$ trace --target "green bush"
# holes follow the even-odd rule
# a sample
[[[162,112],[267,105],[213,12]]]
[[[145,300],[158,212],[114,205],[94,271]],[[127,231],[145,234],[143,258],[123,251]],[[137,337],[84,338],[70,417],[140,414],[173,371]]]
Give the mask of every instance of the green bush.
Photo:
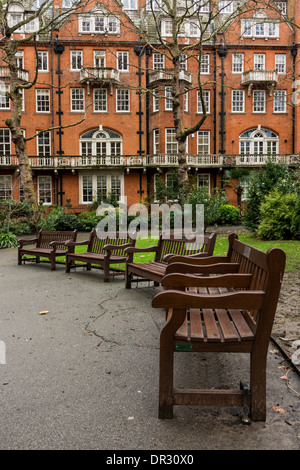
[[[244,218],[245,225],[251,229],[256,229],[260,223],[261,215],[261,205],[264,201],[266,196],[276,187],[281,192],[285,194],[295,192],[296,188],[297,172],[283,164],[279,164],[271,162],[267,162],[266,167],[257,172],[253,173],[248,189],[248,195],[246,205],[246,212]]]
[[[6,223],[1,227],[0,232],[3,233],[11,232],[17,236],[23,235],[30,234],[34,231],[34,227],[30,223],[25,220],[13,220],[9,222],[9,225]]]
[[[0,236],[0,248],[7,248],[14,247],[18,246],[18,243],[16,235],[12,233],[8,232],[9,233],[1,233]]]
[[[196,188],[196,186],[192,186],[190,190],[189,194],[187,198],[187,203],[193,205],[193,214],[195,214],[195,208],[197,204],[204,204],[204,224],[205,228],[210,225],[216,224],[220,222],[221,212],[221,206],[228,204],[228,202],[224,192],[216,188],[215,189],[214,194],[209,194],[205,188]]]
[[[90,231],[96,228],[97,225],[101,217],[100,217],[96,215],[96,211],[87,211],[81,213],[77,216],[81,226],[81,230],[84,231]]]
[[[293,231],[292,225],[296,215],[296,209],[297,193],[289,193],[285,194],[274,188],[265,198],[265,202],[262,203],[260,211],[261,215],[261,219],[257,231],[258,236],[265,240],[292,239],[296,235]]]
[[[220,223],[225,225],[226,224],[232,225],[237,224],[241,221],[241,217],[239,208],[229,204],[224,204],[220,206]]]
[[[82,228],[80,221],[75,214],[65,214],[63,207],[53,207],[50,213],[44,218],[39,222],[39,229],[48,230],[74,230],[76,229],[81,230]]]

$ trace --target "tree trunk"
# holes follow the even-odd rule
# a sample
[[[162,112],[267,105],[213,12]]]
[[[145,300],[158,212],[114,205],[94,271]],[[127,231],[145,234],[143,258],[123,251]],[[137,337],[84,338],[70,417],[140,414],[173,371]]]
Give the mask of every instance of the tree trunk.
[[[35,215],[38,216],[39,208],[37,197],[33,181],[32,174],[23,133],[21,129],[22,105],[22,98],[20,86],[20,80],[18,74],[18,68],[16,58],[16,48],[11,39],[6,39],[4,49],[6,53],[6,58],[10,73],[10,97],[12,104],[12,112],[10,118],[5,121],[11,132],[13,142],[15,146],[15,151],[18,159],[20,174],[20,185],[22,186],[25,200],[30,204]]]

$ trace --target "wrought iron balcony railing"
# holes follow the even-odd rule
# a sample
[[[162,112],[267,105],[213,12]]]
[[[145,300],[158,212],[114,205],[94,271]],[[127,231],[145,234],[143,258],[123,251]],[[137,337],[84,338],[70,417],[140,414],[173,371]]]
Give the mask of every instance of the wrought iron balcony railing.
[[[30,164],[33,169],[52,169],[54,170],[63,169],[104,168],[114,167],[129,168],[146,168],[175,167],[179,164],[177,155],[159,154],[155,155],[138,156],[134,155],[117,156],[65,156],[61,157],[55,156],[29,156]],[[281,163],[290,166],[300,165],[300,154],[290,155],[283,154],[270,156],[268,155],[223,155],[217,154],[203,155],[187,154],[187,163],[190,168],[219,168],[236,166],[241,167],[257,167],[264,166],[270,160],[276,163]],[[0,168],[14,168],[18,167],[18,158],[14,155],[5,155],[0,157]]]

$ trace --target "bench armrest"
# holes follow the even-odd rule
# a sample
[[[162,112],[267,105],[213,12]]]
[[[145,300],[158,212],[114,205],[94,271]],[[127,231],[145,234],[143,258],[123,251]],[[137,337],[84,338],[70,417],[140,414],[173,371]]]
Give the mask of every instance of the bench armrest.
[[[125,252],[129,254],[134,253],[140,253],[153,252],[157,252],[158,250],[158,246],[152,246],[145,248],[141,248],[133,247],[127,248],[126,247]]]
[[[32,244],[37,242],[38,238],[36,236],[35,238],[25,239],[21,239],[23,238],[18,239],[18,241],[20,248],[25,245],[27,245]]]
[[[206,252],[201,252],[197,253],[189,255],[182,255],[168,254],[163,257],[163,261],[168,263],[175,262],[189,262],[189,260],[198,259],[205,257],[208,257],[208,253]]]
[[[236,288],[248,288],[250,284],[252,278],[252,274],[231,274],[217,275],[212,277],[191,275],[183,274],[169,274],[164,276],[161,283],[162,287],[170,287],[174,289],[180,288],[191,287],[202,287],[206,288],[213,287]]]
[[[168,309],[173,308],[174,310],[179,309],[195,308],[236,309],[252,309],[254,310],[262,308],[265,295],[265,291],[250,291],[234,292],[219,294],[206,294],[188,293],[173,289],[171,290],[167,290],[156,295],[152,301],[152,307]]]
[[[219,255],[211,256],[207,256],[207,252],[203,252],[193,255],[172,255],[168,261],[168,263],[179,262],[183,262],[189,264],[200,265],[214,264],[222,262],[227,262],[229,257],[225,256],[217,256]]]
[[[87,245],[89,244],[89,240],[81,241],[82,242],[77,242],[70,240],[69,240],[64,243],[67,246],[71,246],[75,247],[73,246]]]
[[[115,251],[120,249],[124,249],[125,255],[129,254],[127,252],[127,248],[131,247],[132,246],[131,243],[125,243],[127,244],[122,244],[118,245],[110,244],[105,245],[103,248],[104,251],[107,251],[107,256],[110,256],[112,251]]]
[[[175,263],[175,262],[167,265],[165,274],[177,273],[212,274],[220,274],[237,273],[239,267],[239,263],[220,263],[205,265],[194,265],[186,263]]]

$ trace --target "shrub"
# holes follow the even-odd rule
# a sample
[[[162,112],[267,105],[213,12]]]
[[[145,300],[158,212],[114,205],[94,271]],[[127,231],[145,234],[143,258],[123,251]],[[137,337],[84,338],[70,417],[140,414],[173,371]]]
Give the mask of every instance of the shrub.
[[[25,220],[13,220],[9,222],[9,225],[6,223],[3,225],[0,231],[1,232],[5,233],[10,232],[16,235],[17,236],[23,235],[30,234],[34,231],[34,227],[28,222]]]
[[[73,214],[64,214],[64,207],[53,207],[50,213],[43,219],[39,223],[39,229],[48,230],[74,230],[76,229],[81,230],[81,224],[79,219]]]
[[[101,217],[96,216],[96,211],[87,211],[81,213],[77,216],[81,226],[81,230],[86,231],[90,231],[96,228],[97,224],[99,221]]]
[[[220,223],[222,224],[226,224],[233,225],[238,223],[241,221],[241,217],[239,208],[229,204],[224,204],[220,206]]]
[[[221,214],[220,211],[222,206],[228,203],[227,199],[224,192],[216,188],[213,195],[207,193],[207,189],[203,188],[198,189],[193,185],[187,198],[187,203],[193,205],[193,214],[195,214],[195,208],[197,204],[204,204],[204,224],[205,228],[210,225],[219,223]]]
[[[294,235],[292,227],[293,221],[296,215],[296,209],[297,193],[291,193],[285,194],[275,189],[266,196],[265,201],[261,206],[261,220],[257,230],[259,237],[266,240],[287,239],[291,239]]]
[[[18,243],[16,235],[10,232],[6,233],[1,233],[0,236],[0,248],[7,248],[14,247],[18,246]]]
[[[281,192],[285,194],[296,191],[296,185],[297,173],[295,170],[289,169],[286,165],[269,162],[267,162],[266,167],[253,174],[249,185],[244,222],[246,226],[252,229],[256,229],[260,223],[261,213],[260,208],[266,197],[275,187]]]

